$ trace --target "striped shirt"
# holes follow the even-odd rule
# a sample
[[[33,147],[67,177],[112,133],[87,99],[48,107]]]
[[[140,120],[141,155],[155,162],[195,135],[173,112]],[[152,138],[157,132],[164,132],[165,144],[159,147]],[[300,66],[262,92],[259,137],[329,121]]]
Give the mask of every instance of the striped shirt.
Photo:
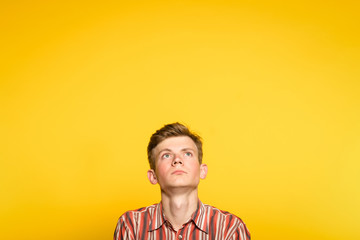
[[[136,210],[126,212],[119,218],[114,235],[114,240],[179,240],[244,240],[250,240],[250,234],[246,226],[242,220],[236,216],[228,212],[220,210],[211,206],[204,204],[200,201],[199,201],[197,210],[193,214],[188,222],[183,224],[182,228],[177,231],[175,231],[170,222],[166,220],[162,210],[162,204],[160,203]]]

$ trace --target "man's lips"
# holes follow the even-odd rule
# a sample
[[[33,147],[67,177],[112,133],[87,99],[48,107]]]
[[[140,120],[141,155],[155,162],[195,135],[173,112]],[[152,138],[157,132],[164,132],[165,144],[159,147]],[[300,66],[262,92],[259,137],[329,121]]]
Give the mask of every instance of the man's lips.
[[[175,175],[186,174],[186,172],[182,170],[176,170],[170,174]]]

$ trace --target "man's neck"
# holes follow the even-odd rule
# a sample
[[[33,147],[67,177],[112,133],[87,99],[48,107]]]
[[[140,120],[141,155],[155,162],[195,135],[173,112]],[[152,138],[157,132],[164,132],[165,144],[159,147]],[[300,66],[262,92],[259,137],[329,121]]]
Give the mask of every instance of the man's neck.
[[[192,214],[196,211],[198,203],[198,194],[197,189],[192,190],[194,191],[174,194],[168,194],[164,192],[161,193],[163,211],[166,218],[171,224],[175,231],[178,231],[190,218]]]

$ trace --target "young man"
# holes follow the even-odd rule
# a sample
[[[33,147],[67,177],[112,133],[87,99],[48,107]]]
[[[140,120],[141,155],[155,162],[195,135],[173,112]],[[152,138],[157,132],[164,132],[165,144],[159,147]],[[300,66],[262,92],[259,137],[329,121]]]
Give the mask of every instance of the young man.
[[[202,164],[202,143],[199,136],[189,131],[189,129],[180,123],[169,124],[158,130],[151,136],[148,148],[148,158],[151,168],[148,172],[148,178],[151,183],[160,185],[161,193],[161,203],[136,210],[126,212],[120,217],[115,230],[114,236],[114,240],[130,240],[140,239],[148,240],[152,239],[165,240],[171,239],[188,240],[206,239],[219,240],[250,240],[250,234],[242,220],[234,215],[202,203],[198,198],[198,185],[200,180],[206,177],[208,168],[206,164]]]

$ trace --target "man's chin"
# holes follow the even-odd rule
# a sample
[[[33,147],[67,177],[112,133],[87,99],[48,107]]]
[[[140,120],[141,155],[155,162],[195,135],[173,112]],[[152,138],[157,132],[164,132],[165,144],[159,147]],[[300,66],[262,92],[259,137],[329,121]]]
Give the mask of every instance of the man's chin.
[[[162,190],[175,191],[187,191],[197,189],[197,185],[182,184],[181,183],[177,184],[168,185],[165,187],[161,188]]]

